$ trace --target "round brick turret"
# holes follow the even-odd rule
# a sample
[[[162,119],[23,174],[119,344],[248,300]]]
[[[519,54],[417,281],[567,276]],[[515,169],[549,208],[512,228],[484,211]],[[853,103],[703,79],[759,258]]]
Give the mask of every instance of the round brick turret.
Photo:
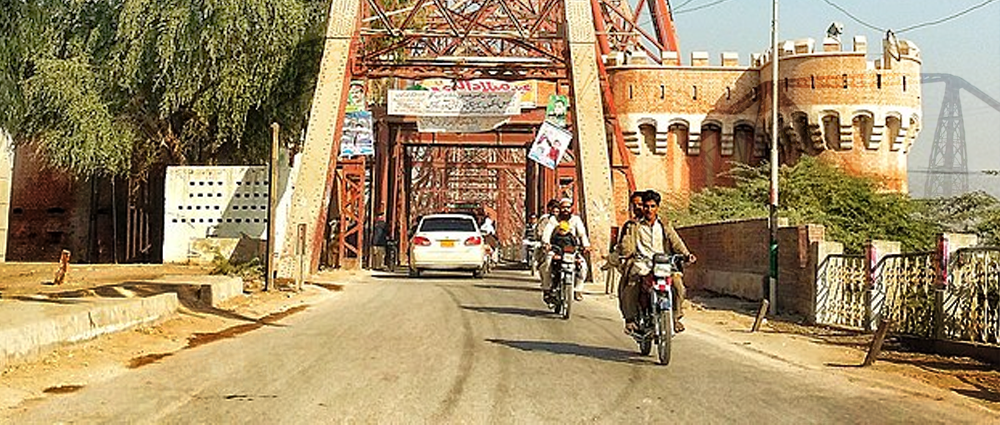
[[[640,55],[608,68],[619,118],[628,148],[636,155],[632,170],[639,188],[659,188],[675,203],[685,203],[691,192],[707,187],[732,184],[722,176],[734,163],[756,164],[766,159],[770,136],[771,54],[753,54],[747,66],[740,66],[736,54],[723,52],[720,66],[710,66],[707,52],[692,52],[690,66],[650,64]],[[803,155],[812,155],[837,164],[853,174],[874,176],[884,183],[886,190],[906,192],[906,153],[916,136],[921,122],[920,95],[920,58],[918,49],[906,40],[886,48],[886,57],[875,62],[866,61],[867,45],[863,37],[856,37],[852,51],[842,51],[839,42],[827,38],[818,52],[811,39],[783,43],[780,50],[779,89],[782,163],[794,163]]]

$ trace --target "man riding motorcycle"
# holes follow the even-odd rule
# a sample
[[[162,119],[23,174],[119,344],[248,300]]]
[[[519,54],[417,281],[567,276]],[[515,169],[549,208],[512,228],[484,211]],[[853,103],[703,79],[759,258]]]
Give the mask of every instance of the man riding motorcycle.
[[[620,258],[623,259],[623,276],[619,284],[619,306],[625,322],[626,333],[635,332],[638,328],[636,321],[639,313],[639,298],[642,294],[642,276],[636,271],[635,262],[638,257],[652,258],[657,253],[686,255],[689,263],[694,263],[696,258],[688,249],[675,230],[669,223],[664,223],[657,217],[661,197],[655,190],[647,190],[642,197],[642,218],[634,225],[624,226],[620,242],[617,247]],[[672,279],[673,283],[672,287],[674,298],[674,332],[678,333],[683,331],[684,327],[680,320],[683,316],[683,304],[686,291],[682,281],[681,273],[675,273]]]
[[[548,252],[552,244],[552,236],[560,222],[568,222],[569,234],[576,238],[584,253],[590,250],[590,242],[583,222],[580,217],[572,213],[573,201],[567,198],[559,200],[559,208],[554,220],[547,222],[541,240],[545,248],[543,252]],[[542,289],[547,294],[552,288],[551,263],[546,259],[539,266],[539,272],[542,282]],[[574,286],[574,298],[578,301],[582,300],[582,296],[584,273],[577,273],[577,278]],[[582,271],[586,271],[586,263],[581,266]]]

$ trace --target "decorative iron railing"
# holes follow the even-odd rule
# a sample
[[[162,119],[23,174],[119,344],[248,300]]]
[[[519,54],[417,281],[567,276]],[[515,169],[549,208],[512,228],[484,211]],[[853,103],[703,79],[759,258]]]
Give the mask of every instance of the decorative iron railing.
[[[934,329],[936,265],[937,256],[935,252],[917,252],[913,253],[887,255],[878,261],[873,274],[872,285],[871,323],[867,329],[875,328],[879,319],[890,319],[892,324],[891,330],[895,333],[926,337],[932,337]]]
[[[956,252],[949,265],[948,281],[943,298],[943,321],[942,338],[990,344],[1000,344],[1000,247],[963,248]]]
[[[817,323],[852,327],[863,328],[868,315],[866,305],[867,296],[865,282],[865,264],[864,257],[859,255],[850,255],[836,254],[826,257],[819,266],[817,284],[816,319]]]

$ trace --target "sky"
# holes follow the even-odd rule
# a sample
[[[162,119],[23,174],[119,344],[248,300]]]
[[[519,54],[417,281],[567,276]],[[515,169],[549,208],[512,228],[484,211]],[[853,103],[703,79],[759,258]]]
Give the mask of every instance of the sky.
[[[870,61],[879,57],[885,32],[863,25],[832,5],[836,5],[864,23],[877,28],[894,30],[899,38],[913,41],[921,51],[924,72],[953,74],[961,77],[1000,102],[1000,0],[779,0],[778,40],[813,38],[820,45],[831,23],[837,21],[844,25],[843,44],[849,48],[854,35],[867,36]],[[772,0],[672,0],[671,4],[683,62],[688,63],[691,51],[708,51],[713,64],[717,64],[723,51],[739,52],[741,64],[748,63],[749,54],[762,52],[770,47]],[[961,98],[965,127],[970,189],[983,189],[1000,198],[1000,176],[986,176],[978,171],[1000,169],[1000,113],[963,90]],[[923,85],[923,128],[908,157],[911,196],[922,197],[927,175],[921,171],[928,168],[937,120],[943,99],[944,84]],[[903,31],[907,27],[936,21],[990,1],[984,6],[942,23]]]

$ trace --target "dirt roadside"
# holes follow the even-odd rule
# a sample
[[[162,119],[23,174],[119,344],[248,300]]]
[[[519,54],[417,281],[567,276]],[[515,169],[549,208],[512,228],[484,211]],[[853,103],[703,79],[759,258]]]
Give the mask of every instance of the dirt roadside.
[[[232,299],[217,307],[201,308],[182,305],[177,314],[161,322],[60,347],[42,356],[0,370],[0,411],[25,406],[49,396],[76,391],[92,384],[109,380],[128,371],[160,360],[182,350],[243,334],[278,321],[333,296],[343,288],[337,282],[354,280],[363,277],[364,273],[333,271],[323,273],[317,277],[315,285],[306,285],[301,292],[281,291],[262,292],[256,284],[249,284],[244,296]],[[44,277],[56,268],[50,263],[1,266],[2,297],[33,296],[71,291],[96,296],[102,286],[137,280],[154,279],[167,275],[190,274],[208,274],[208,269],[197,267],[147,265],[125,266],[81,266],[71,271],[71,278],[65,285],[55,286],[44,284]]]
[[[759,303],[718,296],[705,292],[699,292],[689,297],[691,301],[691,311],[686,320],[713,331],[739,345],[804,367],[845,373],[857,379],[883,386],[906,390],[913,388],[913,383],[919,383],[962,396],[971,402],[1000,413],[1000,367],[969,358],[940,356],[915,352],[890,336],[883,345],[883,350],[873,366],[861,367],[873,337],[862,332],[823,326],[809,326],[792,317],[778,317],[765,321],[759,332],[750,334]]]

